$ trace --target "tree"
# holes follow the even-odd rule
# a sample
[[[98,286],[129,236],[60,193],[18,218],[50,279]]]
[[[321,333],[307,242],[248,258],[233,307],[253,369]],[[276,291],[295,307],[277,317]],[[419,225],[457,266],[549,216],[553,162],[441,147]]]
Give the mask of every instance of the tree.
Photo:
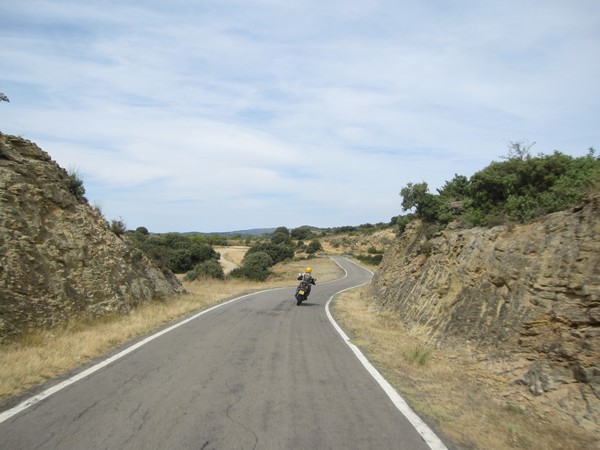
[[[557,151],[550,155],[540,154],[534,157],[529,154],[532,144],[512,143],[508,158],[501,162],[494,162],[476,173],[469,179],[456,175],[452,181],[446,183],[437,196],[429,194],[424,183],[414,185],[410,183],[400,193],[404,196],[403,207],[415,209],[415,215],[424,222],[443,224],[459,218],[463,224],[483,226],[505,223],[509,221],[526,222],[538,216],[565,209],[581,200],[586,193],[600,182],[600,160],[594,157],[594,150],[589,150],[587,156],[575,158]]]
[[[444,201],[437,196],[428,192],[428,187],[426,182],[414,184],[409,182],[401,191],[400,195],[403,196],[402,206],[404,211],[414,208],[416,216],[426,222],[434,222],[440,220],[446,222],[449,220],[448,214],[449,208]]]
[[[311,254],[315,253],[320,250],[322,250],[322,246],[320,241],[315,239],[310,242],[306,249],[306,253]]]
[[[263,281],[269,276],[269,267],[273,266],[273,261],[267,252],[255,252],[250,254],[247,254],[243,261],[243,265],[241,268],[241,275],[242,275],[252,280],[259,281]],[[236,275],[232,272],[234,276]]]
[[[209,259],[198,264],[190,271],[186,275],[186,279],[191,282],[200,278],[207,278],[224,279],[225,277],[223,270],[219,262],[213,259]]]
[[[531,156],[531,148],[536,144],[535,140],[532,144],[522,142],[512,141],[509,144],[509,148],[507,156],[504,156],[503,159],[507,159],[509,160],[514,159],[523,161],[529,159]]]
[[[421,204],[426,196],[431,194],[428,194],[428,186],[426,182],[414,184],[410,181],[403,189],[402,187],[400,194],[403,198],[402,203],[403,211],[409,210],[413,208],[418,208],[419,204]]]
[[[440,195],[445,197],[450,200],[460,200],[469,195],[469,179],[465,176],[455,174],[454,178],[450,181],[446,181],[446,182],[442,188],[437,190]]]
[[[0,92],[0,101],[10,102],[9,98],[3,93]]]
[[[143,226],[141,226],[136,228],[135,232],[146,236],[149,235],[149,232],[147,228]]]
[[[277,244],[270,242],[263,242],[255,245],[248,250],[244,259],[253,253],[258,252],[262,252],[266,253],[270,256],[272,260],[272,265],[277,263],[294,257],[294,250],[291,245],[283,244]]]
[[[284,227],[278,227],[273,233],[271,236],[271,242],[275,244],[290,244],[291,242],[290,232],[288,228]]]
[[[291,238],[295,240],[303,240],[311,238],[313,236],[313,232],[311,230],[309,226],[302,226],[291,230]]]

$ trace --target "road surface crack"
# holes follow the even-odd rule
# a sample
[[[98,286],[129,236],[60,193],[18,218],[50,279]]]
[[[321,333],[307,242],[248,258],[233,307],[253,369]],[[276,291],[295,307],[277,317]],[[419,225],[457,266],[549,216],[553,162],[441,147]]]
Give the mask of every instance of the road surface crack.
[[[226,410],[226,417],[233,423],[241,427],[246,430],[254,436],[255,443],[252,448],[256,450],[259,440],[257,434],[253,430],[243,423],[231,417],[230,413],[233,407],[234,407],[243,399],[243,395],[239,395],[236,401],[229,405]],[[232,390],[227,382],[225,384],[228,389]]]

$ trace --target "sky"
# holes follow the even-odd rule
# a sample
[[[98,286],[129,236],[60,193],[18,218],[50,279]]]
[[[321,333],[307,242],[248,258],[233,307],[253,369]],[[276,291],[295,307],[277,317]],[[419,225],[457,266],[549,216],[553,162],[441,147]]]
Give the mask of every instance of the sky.
[[[291,229],[304,225],[331,227],[387,222],[402,212],[400,190],[409,183],[426,182],[433,194],[456,174],[469,176],[507,155],[511,141],[532,145],[532,154],[560,152],[579,157],[600,145],[600,0],[411,0],[131,0],[0,0],[0,90],[11,102],[0,102],[0,132],[29,138],[47,152],[61,167],[81,174],[89,203],[100,208],[107,220],[121,219],[130,230],[143,226],[152,232],[216,232],[285,226]]]

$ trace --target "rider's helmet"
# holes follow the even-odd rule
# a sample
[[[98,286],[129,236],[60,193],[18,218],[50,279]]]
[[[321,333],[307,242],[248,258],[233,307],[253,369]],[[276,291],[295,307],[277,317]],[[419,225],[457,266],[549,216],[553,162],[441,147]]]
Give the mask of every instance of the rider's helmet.
[[[306,270],[307,273],[311,273],[312,271],[313,270],[309,267],[307,267]]]

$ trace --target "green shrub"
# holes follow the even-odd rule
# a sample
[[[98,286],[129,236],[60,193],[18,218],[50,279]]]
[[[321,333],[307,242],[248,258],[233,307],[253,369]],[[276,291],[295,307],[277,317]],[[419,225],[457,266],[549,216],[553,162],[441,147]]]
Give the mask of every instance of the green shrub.
[[[242,267],[238,267],[234,269],[229,273],[229,275],[230,277],[235,278],[243,278],[245,277],[245,273]]]
[[[110,229],[115,235],[121,237],[127,230],[125,222],[121,219],[118,220],[114,219],[111,222]]]
[[[242,267],[235,271],[231,276],[238,277],[244,277],[256,281],[264,281],[270,274],[269,268],[273,265],[273,260],[269,254],[265,252],[255,252],[245,255],[242,263]]]
[[[425,365],[430,358],[432,353],[431,348],[421,345],[417,345],[411,349],[403,352],[403,357],[407,362],[421,365]]]
[[[414,214],[406,214],[408,215],[400,216],[396,217],[395,222],[395,224],[397,228],[397,235],[399,236],[403,234],[405,230],[407,225],[412,221],[416,219],[415,218]]]
[[[313,254],[323,249],[321,242],[318,240],[312,240],[309,244],[306,249],[306,253],[311,254]]]
[[[381,262],[383,258],[383,254],[377,254],[373,255],[360,255],[356,256],[357,259],[367,264],[375,265],[379,265]]]
[[[266,253],[270,256],[272,260],[272,264],[276,264],[283,261],[294,258],[294,248],[290,245],[284,244],[278,244],[271,242],[264,242],[256,244],[247,251],[245,258],[256,252]]]
[[[71,192],[78,201],[88,201],[85,197],[85,190],[82,178],[79,172],[75,169],[70,169],[67,173],[67,185],[69,192]]]
[[[190,271],[186,275],[186,279],[191,282],[200,278],[207,278],[224,279],[225,277],[222,267],[218,261],[214,259],[210,259],[202,262],[198,264]]]
[[[143,230],[137,231],[137,232],[128,234],[128,238],[131,243],[142,251],[160,267],[166,268],[175,273],[185,273],[194,269],[196,265],[206,261],[213,260],[218,261],[220,255],[208,244],[204,242],[202,238],[175,233],[169,233],[162,235],[147,235],[143,234]],[[210,243],[212,238],[205,238]]]
[[[219,258],[218,253],[211,247],[205,244],[191,244],[185,248],[176,248],[169,251],[167,262],[167,266],[175,273],[184,273],[193,269],[197,264],[214,259],[216,262]]]

